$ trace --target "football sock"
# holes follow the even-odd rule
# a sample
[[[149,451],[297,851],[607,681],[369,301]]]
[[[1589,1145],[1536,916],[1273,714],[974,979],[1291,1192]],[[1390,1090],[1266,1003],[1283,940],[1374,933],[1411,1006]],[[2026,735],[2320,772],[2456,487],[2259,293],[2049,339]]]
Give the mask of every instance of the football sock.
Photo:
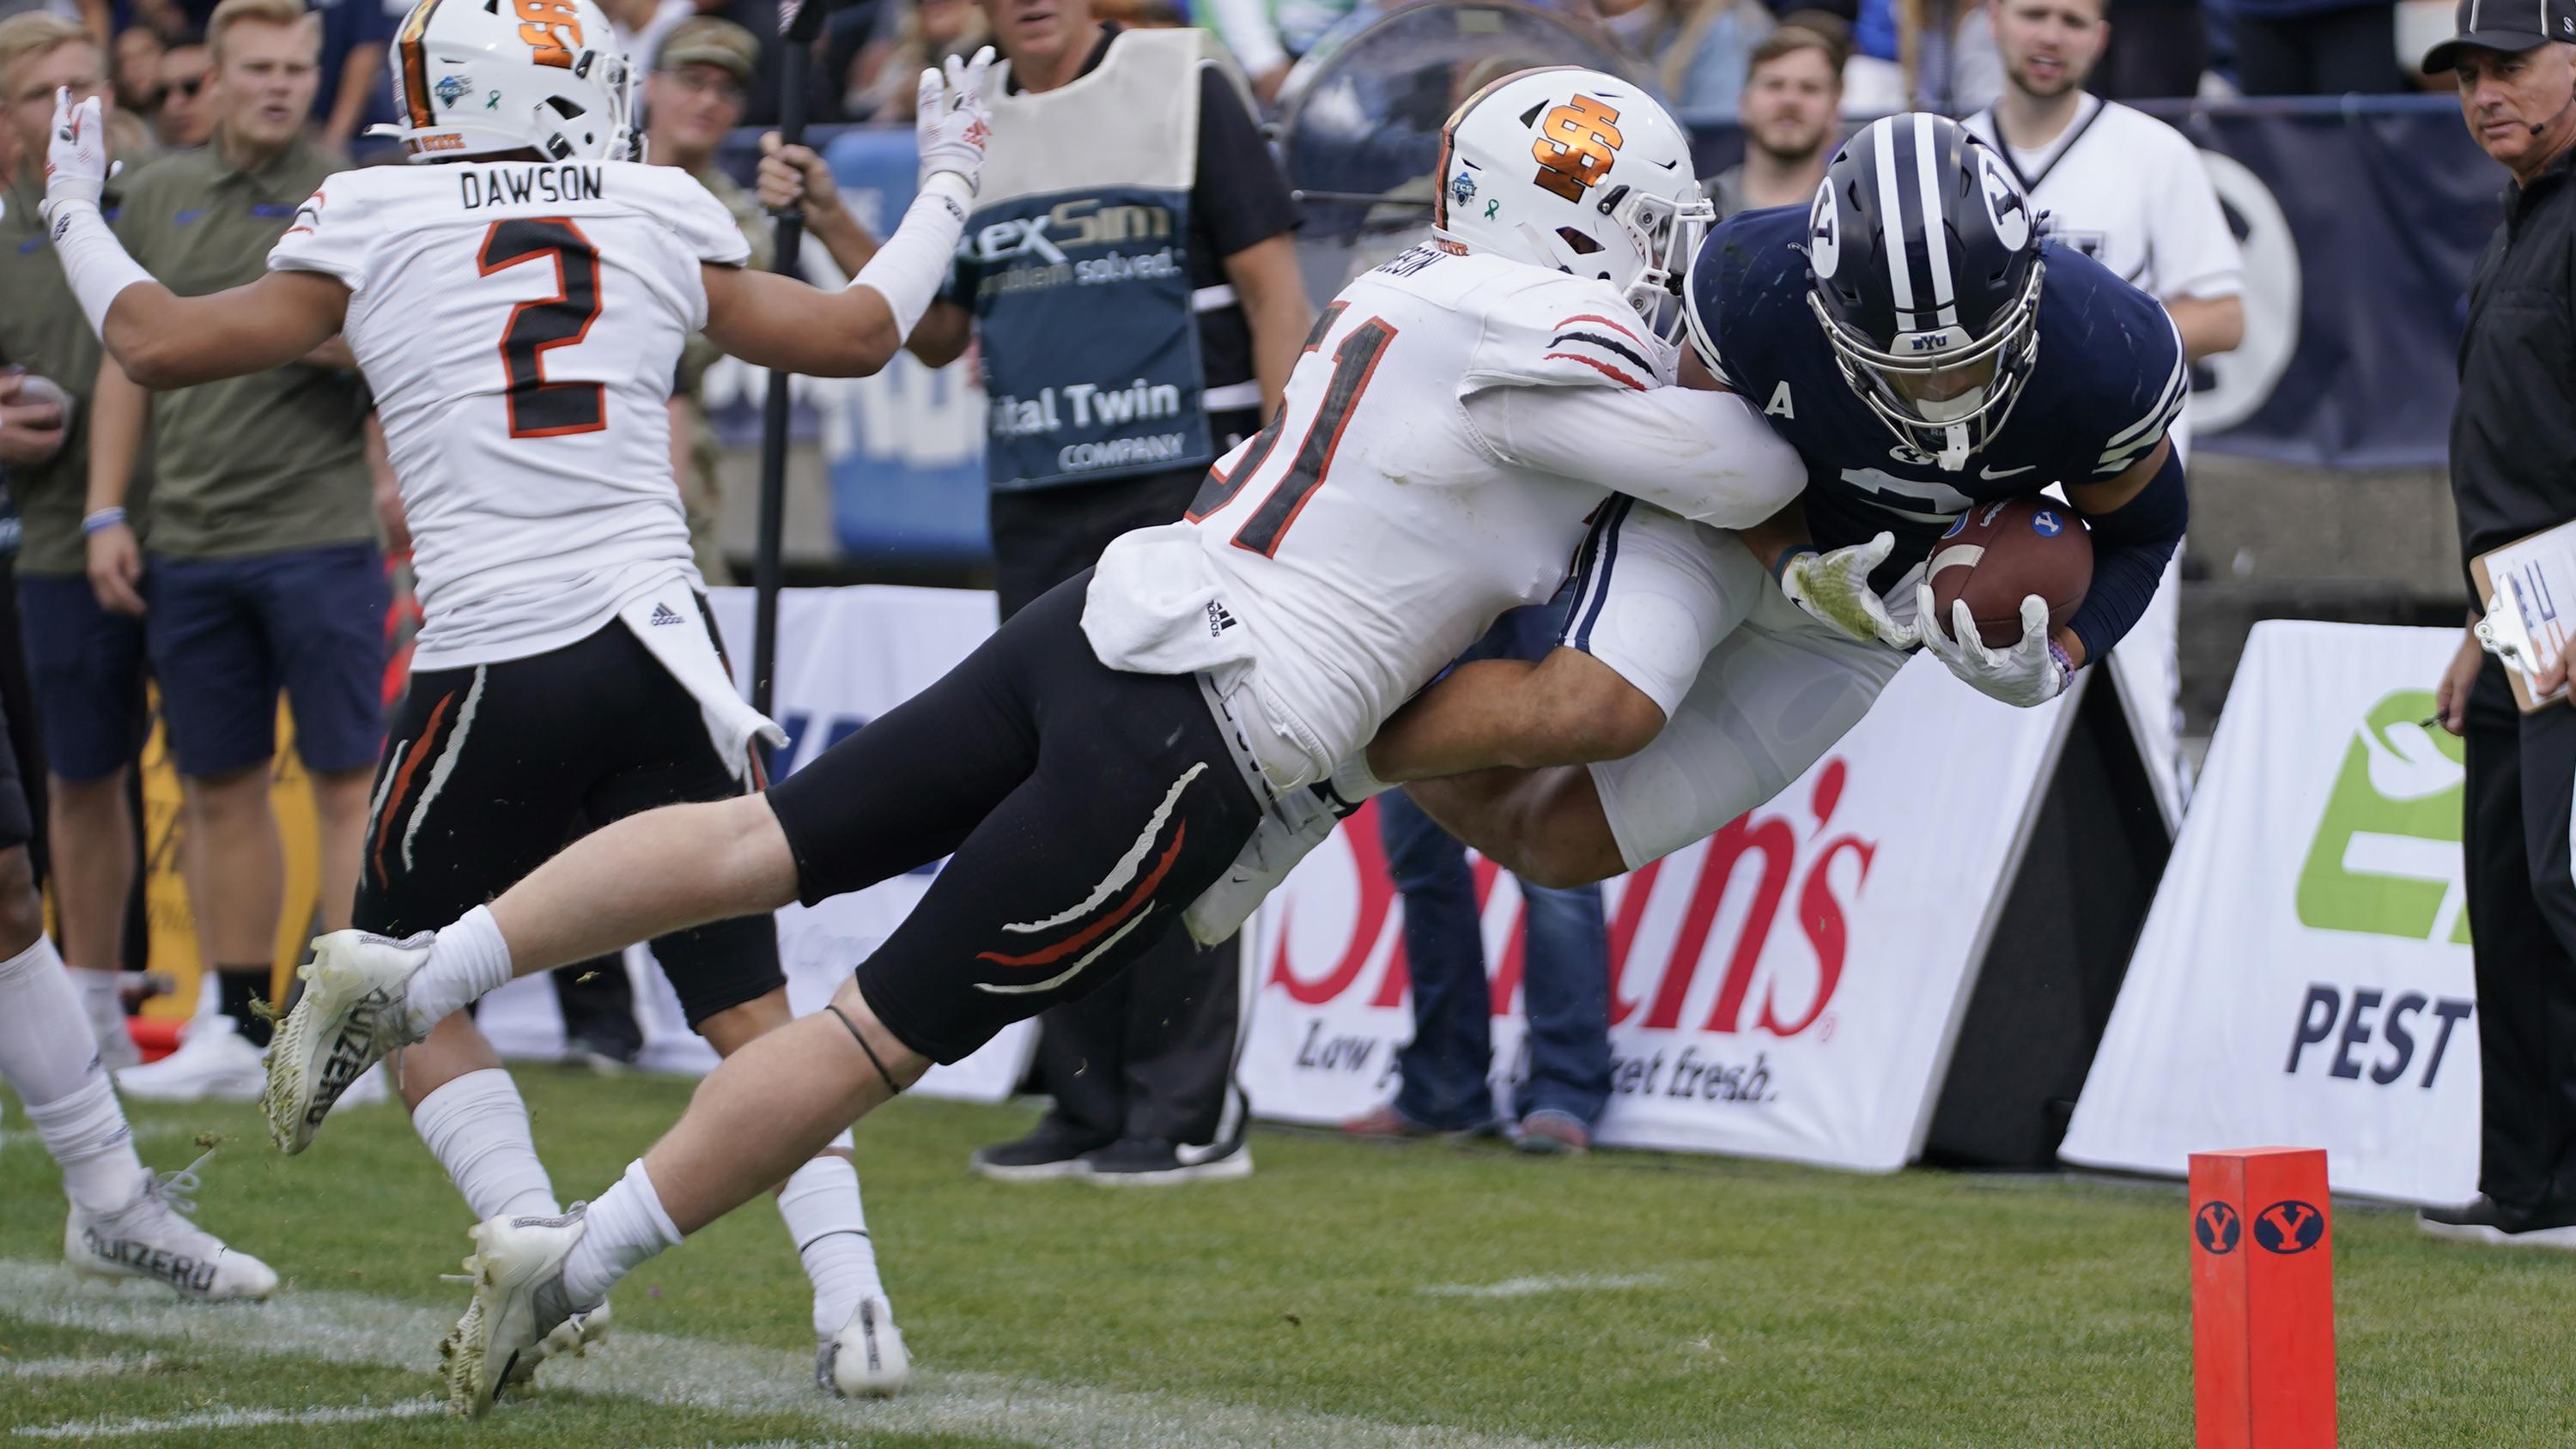
[[[0,961],[0,1073],[19,1094],[46,1147],[64,1171],[66,1188],[75,1203],[93,1211],[111,1211],[131,1200],[142,1169],[107,1072],[98,1060],[96,1045],[77,992],[50,939],[42,936],[18,955]]]
[[[268,964],[224,964],[215,968],[220,984],[220,1006],[222,1013],[233,1021],[240,1036],[255,1047],[266,1049],[274,1034],[271,1021],[260,1014],[254,1007],[264,1002],[273,970]]]
[[[575,1311],[587,1311],[604,1300],[615,1283],[643,1261],[681,1242],[681,1236],[660,1203],[641,1159],[632,1162],[623,1177],[587,1207],[587,1231],[565,1260],[564,1286]]]
[[[866,1224],[859,1183],[853,1165],[847,1158],[828,1154],[815,1157],[790,1176],[777,1198],[778,1208],[814,1287],[813,1320],[817,1335],[832,1335],[846,1324],[862,1298],[884,1294]]]
[[[423,1037],[438,1021],[509,981],[512,976],[509,949],[487,907],[478,906],[436,935],[428,962],[412,977],[407,987],[407,1017],[416,1039]]]
[[[554,1216],[561,1212],[547,1172],[534,1148],[528,1112],[508,1072],[494,1067],[465,1073],[432,1091],[412,1113],[413,1123],[423,1141],[448,1173],[477,1221],[497,1216]]]

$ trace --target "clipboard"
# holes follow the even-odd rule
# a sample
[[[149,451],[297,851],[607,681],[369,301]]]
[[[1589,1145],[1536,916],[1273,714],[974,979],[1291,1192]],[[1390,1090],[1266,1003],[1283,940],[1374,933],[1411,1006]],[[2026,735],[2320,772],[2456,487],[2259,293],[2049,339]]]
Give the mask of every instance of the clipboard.
[[[2508,665],[2508,677],[2520,711],[2530,714],[2567,700],[2566,687],[2536,696],[2530,680],[2568,654],[2572,629],[2576,629],[2576,522],[2535,533],[2471,559],[2470,571],[2484,610],[2472,629],[2484,648]]]

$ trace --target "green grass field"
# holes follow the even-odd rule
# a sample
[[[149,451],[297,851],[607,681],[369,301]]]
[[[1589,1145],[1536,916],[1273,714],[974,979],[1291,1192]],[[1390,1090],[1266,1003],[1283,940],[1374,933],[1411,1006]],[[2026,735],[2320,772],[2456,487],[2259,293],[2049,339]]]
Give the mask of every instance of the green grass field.
[[[773,1211],[758,1203],[633,1275],[616,1298],[618,1334],[585,1361],[545,1369],[549,1392],[471,1425],[440,1418],[430,1398],[436,1338],[465,1295],[439,1278],[465,1252],[465,1212],[396,1109],[353,1109],[298,1160],[269,1151],[250,1107],[142,1108],[134,1114],[149,1162],[182,1166],[202,1135],[224,1139],[204,1173],[202,1221],[281,1269],[287,1284],[269,1305],[192,1308],[143,1285],[77,1289],[60,1263],[61,1197],[51,1168],[13,1101],[0,1168],[0,1419],[10,1442],[118,1441],[151,1446],[933,1444],[1304,1444],[2187,1445],[2191,1438],[2185,1207],[2180,1188],[1912,1173],[1876,1179],[1760,1164],[1639,1154],[1533,1161],[1490,1146],[1348,1144],[1320,1134],[1261,1133],[1249,1182],[1119,1191],[1073,1182],[1001,1187],[965,1172],[971,1147],[1021,1130],[1030,1112],[908,1100],[864,1124],[859,1162],[889,1287],[919,1370],[913,1393],[891,1404],[840,1404],[813,1393],[806,1285]],[[2343,1438],[2353,1446],[2568,1443],[2576,1417],[2568,1334],[2576,1260],[2457,1247],[2421,1238],[2405,1214],[2343,1206],[2336,1240]],[[685,1103],[686,1081],[523,1072],[541,1146],[568,1198],[598,1191]]]

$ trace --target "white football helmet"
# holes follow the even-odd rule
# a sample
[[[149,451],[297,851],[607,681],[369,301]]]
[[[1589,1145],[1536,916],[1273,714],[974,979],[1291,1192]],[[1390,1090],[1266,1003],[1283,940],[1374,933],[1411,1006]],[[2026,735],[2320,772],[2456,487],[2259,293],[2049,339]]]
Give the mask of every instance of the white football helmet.
[[[1668,343],[1678,338],[1682,322],[1677,283],[1712,218],[1696,179],[1686,131],[1643,89],[1602,72],[1572,66],[1518,71],[1485,86],[1456,110],[1443,130],[1433,224],[1436,234],[1471,249],[1612,283]]]
[[[612,23],[593,0],[416,0],[398,30],[391,62],[394,99],[404,123],[371,127],[371,133],[400,138],[416,163],[529,149],[550,160],[633,159],[631,78],[625,60],[614,47]]]

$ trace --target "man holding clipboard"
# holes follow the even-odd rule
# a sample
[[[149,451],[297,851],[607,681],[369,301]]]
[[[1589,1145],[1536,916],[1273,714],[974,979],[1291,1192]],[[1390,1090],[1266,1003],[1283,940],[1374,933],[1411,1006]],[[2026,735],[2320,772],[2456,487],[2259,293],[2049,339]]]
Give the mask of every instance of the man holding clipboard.
[[[2494,1244],[2576,1247],[2576,875],[2570,852],[2571,800],[2576,800],[2576,711],[2565,698],[2567,620],[2558,618],[2561,597],[2576,611],[2576,527],[2576,446],[2576,186],[2569,177],[2576,134],[2576,0],[2459,0],[2456,35],[2427,52],[2426,73],[2455,72],[2465,121],[2481,148],[2511,173],[2503,223],[2474,273],[2460,355],[2460,393],[2450,435],[2450,467],[2466,567],[2480,607],[2436,694],[2440,723],[2467,741],[2465,845],[2483,1073],[2480,1197],[2463,1208],[2424,1212],[2421,1225],[2438,1235]]]

